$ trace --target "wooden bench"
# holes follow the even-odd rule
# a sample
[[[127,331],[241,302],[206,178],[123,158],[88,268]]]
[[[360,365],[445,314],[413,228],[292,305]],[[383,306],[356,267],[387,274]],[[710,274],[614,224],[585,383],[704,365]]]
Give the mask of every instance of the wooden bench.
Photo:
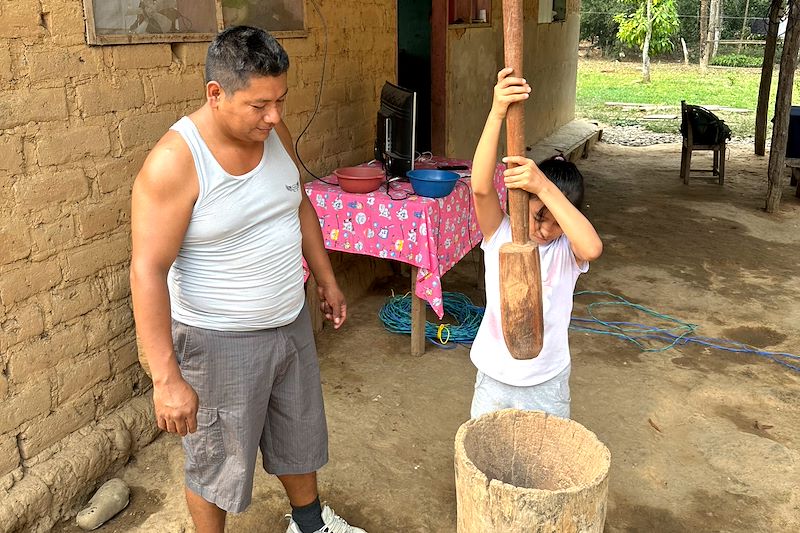
[[[737,39],[732,39],[728,40],[719,40],[718,43],[720,45],[758,45],[762,46],[766,44],[766,40],[759,40]]]
[[[800,198],[800,158],[785,158],[785,165],[791,169],[790,185],[796,185],[797,187],[795,195],[796,197]]]

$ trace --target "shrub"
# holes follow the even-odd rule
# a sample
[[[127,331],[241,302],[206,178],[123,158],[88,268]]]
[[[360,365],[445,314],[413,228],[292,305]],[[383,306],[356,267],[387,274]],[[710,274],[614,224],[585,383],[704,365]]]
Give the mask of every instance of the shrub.
[[[762,67],[763,57],[754,56],[742,54],[728,54],[726,55],[716,55],[711,61],[711,65],[733,67]]]

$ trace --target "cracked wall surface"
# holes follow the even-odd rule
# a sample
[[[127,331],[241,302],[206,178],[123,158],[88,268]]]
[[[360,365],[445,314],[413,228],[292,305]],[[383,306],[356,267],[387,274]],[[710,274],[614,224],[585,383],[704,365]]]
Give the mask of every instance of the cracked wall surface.
[[[73,515],[89,493],[156,435],[146,394],[151,384],[138,363],[128,278],[130,243],[130,190],[135,175],[151,147],[174,121],[203,104],[203,65],[208,42],[88,46],[82,0],[2,0],[0,8],[0,162],[0,526],[0,531],[45,531],[59,518]],[[383,81],[396,79],[395,63],[385,59],[396,55],[396,12],[389,0],[318,1],[328,29],[325,80],[317,115],[298,147],[303,161],[319,176],[339,167],[372,159],[377,104]],[[280,39],[291,59],[285,120],[295,136],[302,131],[317,106],[326,40],[321,16],[308,5],[305,35]]]

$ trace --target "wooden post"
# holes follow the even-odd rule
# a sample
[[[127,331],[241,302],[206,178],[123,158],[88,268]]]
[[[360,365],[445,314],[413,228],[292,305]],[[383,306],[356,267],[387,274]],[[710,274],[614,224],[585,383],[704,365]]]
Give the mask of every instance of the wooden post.
[[[785,154],[788,137],[788,125],[790,113],[794,76],[797,65],[800,46],[800,0],[789,0],[789,13],[781,61],[777,91],[773,129],[768,172],[768,189],[765,209],[771,214],[779,209],[785,172]]]
[[[457,533],[546,533],[557,532],[602,533],[605,521],[610,453],[608,449],[593,433],[574,421],[560,418],[538,411],[525,411],[506,409],[470,420],[460,427],[455,440],[455,466],[457,509]]]
[[[685,41],[683,37],[680,39],[682,47],[684,59],[684,64],[688,66],[689,64],[689,58],[687,46]]]
[[[416,282],[418,273],[418,269],[415,265],[411,271],[411,297],[412,301],[411,312],[411,352],[412,356],[422,356],[425,352],[425,343],[426,309],[427,305],[425,301],[420,298],[416,295]]]
[[[771,85],[777,42],[777,36],[780,18],[786,0],[772,0],[770,6],[768,31],[766,39],[763,58],[755,123],[755,134],[754,149],[756,155],[765,155],[765,146]]]
[[[742,21],[742,28],[739,39],[741,40],[738,46],[737,53],[741,53],[743,44],[743,42],[745,39],[746,24],[748,15],[749,7],[750,0],[746,0],[744,11],[744,15]]]

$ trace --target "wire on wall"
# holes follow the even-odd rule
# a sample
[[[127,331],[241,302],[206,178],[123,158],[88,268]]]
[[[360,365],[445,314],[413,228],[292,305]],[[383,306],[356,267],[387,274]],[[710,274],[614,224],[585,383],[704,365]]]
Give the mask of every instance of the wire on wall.
[[[295,152],[300,163],[306,171],[315,179],[329,185],[336,185],[325,180],[318,176],[307,167],[300,154],[299,149],[299,142],[310,126],[318,112],[320,107],[322,94],[325,80],[325,75],[328,52],[328,30],[326,20],[315,0],[309,0],[316,11],[322,22],[323,30],[323,41],[324,45],[323,50],[322,69],[319,90],[316,100],[315,108],[307,123],[295,141]]]

